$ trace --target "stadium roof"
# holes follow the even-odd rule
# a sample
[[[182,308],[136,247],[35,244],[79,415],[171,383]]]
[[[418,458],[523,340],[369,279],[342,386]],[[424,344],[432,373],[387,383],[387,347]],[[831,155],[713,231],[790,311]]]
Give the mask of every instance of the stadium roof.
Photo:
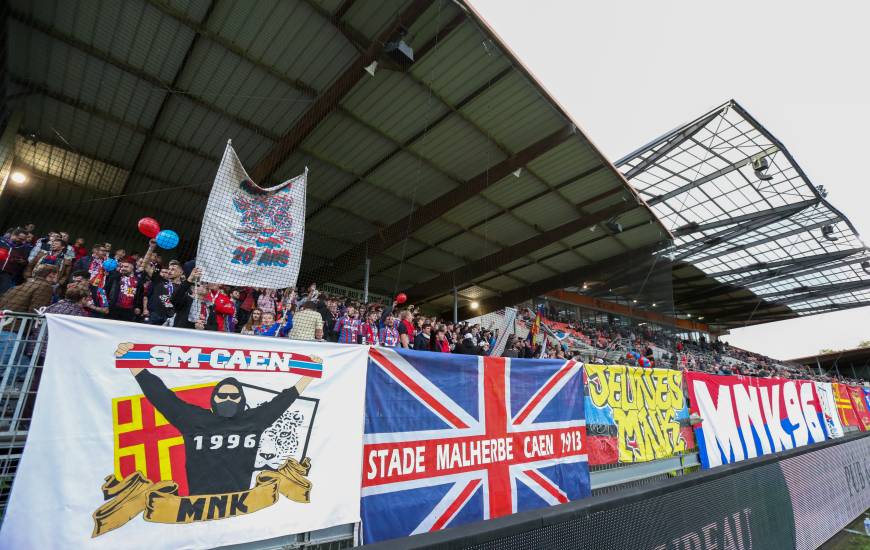
[[[819,367],[825,370],[837,370],[841,375],[858,377],[859,376],[866,377],[870,369],[870,347],[861,347],[845,350],[832,351],[789,360],[789,362],[806,365],[813,368]]]
[[[825,188],[813,185],[785,147],[733,99],[617,161],[617,166],[674,235],[674,246],[660,254],[674,262],[674,300],[677,311],[690,312],[722,326],[739,326],[870,305],[870,254],[850,221],[827,201]]]
[[[7,33],[7,109],[20,113],[15,163],[35,176],[29,186],[6,188],[0,220],[7,225],[33,219],[44,229],[65,228],[89,238],[130,245],[136,238],[136,220],[149,214],[182,236],[181,255],[192,256],[210,185],[228,137],[257,183],[278,182],[310,168],[303,278],[362,286],[365,257],[371,258],[371,287],[384,293],[411,287],[412,298],[447,307],[454,284],[466,299],[510,301],[539,283],[549,289],[572,284],[571,275],[606,258],[648,248],[668,234],[622,177],[468,5],[445,0],[266,0],[254,3],[205,0],[132,0],[120,2],[10,0],[5,14]],[[403,63],[384,49],[401,37],[413,48],[413,63]],[[617,215],[625,230],[617,235],[602,224]]]

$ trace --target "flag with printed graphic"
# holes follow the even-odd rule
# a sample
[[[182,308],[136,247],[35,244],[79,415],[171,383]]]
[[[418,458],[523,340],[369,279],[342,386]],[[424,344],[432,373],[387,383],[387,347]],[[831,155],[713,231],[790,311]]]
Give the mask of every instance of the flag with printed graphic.
[[[590,495],[583,399],[582,364],[576,361],[515,359],[443,354],[376,348],[370,350],[366,389],[361,517],[365,543],[422,533],[575,500]]]
[[[259,186],[250,178],[230,143],[228,143],[215,178],[203,218],[196,260],[206,282],[248,287],[283,288],[294,286],[298,276],[304,239],[307,172],[272,187],[264,188]]]

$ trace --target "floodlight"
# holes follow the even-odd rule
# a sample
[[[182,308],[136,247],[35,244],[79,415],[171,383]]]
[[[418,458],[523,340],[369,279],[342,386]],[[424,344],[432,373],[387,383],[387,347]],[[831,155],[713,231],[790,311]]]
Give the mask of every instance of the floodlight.
[[[766,157],[759,157],[752,160],[752,165],[756,175],[760,181],[769,181],[773,179],[773,176],[764,172],[769,168],[769,162]]]
[[[606,228],[615,234],[621,233],[623,231],[623,227],[617,222],[613,220],[609,220],[604,223]]]
[[[26,182],[28,178],[24,172],[16,170],[11,173],[10,178],[14,183],[18,184],[22,184]]]
[[[822,236],[826,239],[830,241],[837,241],[839,237],[833,235],[834,231],[834,226],[829,224],[824,226],[821,228]]]

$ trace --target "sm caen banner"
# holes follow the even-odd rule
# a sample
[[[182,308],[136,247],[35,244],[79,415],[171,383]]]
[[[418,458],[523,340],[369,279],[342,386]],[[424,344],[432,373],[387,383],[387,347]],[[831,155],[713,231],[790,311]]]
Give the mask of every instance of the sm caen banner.
[[[65,316],[49,316],[49,347],[32,424],[0,536],[3,546],[48,548],[205,548],[253,541],[359,521],[359,508],[366,348],[157,327]]]
[[[829,437],[826,432],[824,413],[814,383],[810,381],[771,379],[737,376],[724,376],[691,372],[686,373],[692,413],[700,416],[700,423],[694,428],[703,468],[709,468],[822,441]]]
[[[689,423],[687,403],[683,393],[683,374],[679,371],[667,369],[654,369],[616,365],[586,365],[587,391],[585,402],[589,464],[634,463],[669,457],[695,448],[695,440]]]

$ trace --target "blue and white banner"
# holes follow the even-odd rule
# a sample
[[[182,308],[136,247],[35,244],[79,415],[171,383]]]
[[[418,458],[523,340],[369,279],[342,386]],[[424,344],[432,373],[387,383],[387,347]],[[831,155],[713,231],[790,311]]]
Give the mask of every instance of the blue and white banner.
[[[566,502],[590,495],[590,486],[587,460],[582,364],[574,361],[513,359],[442,354],[375,348],[370,349],[367,379],[361,515],[365,543],[411,535]]]

